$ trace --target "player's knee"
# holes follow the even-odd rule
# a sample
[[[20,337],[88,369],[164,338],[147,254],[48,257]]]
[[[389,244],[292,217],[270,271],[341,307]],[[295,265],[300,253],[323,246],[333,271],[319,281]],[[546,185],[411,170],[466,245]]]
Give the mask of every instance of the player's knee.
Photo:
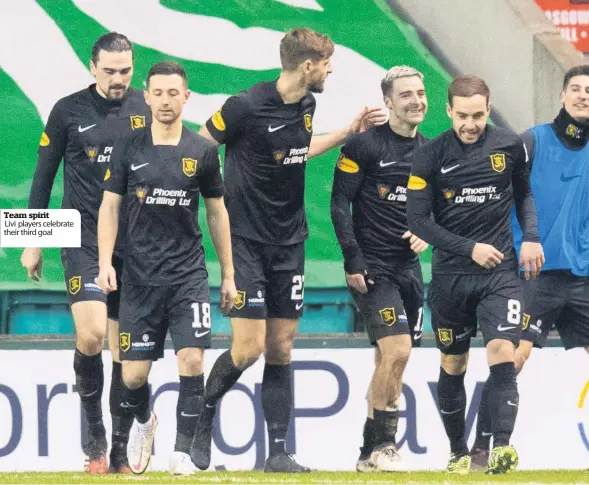
[[[78,335],[76,339],[76,345],[78,349],[82,353],[86,355],[95,355],[101,352],[103,348],[104,344],[104,333],[96,332],[86,332],[82,335]]]
[[[521,372],[525,364],[529,358],[531,354],[533,346],[532,342],[522,340],[519,346],[516,350],[514,356],[514,361],[515,369],[517,373]]]
[[[267,342],[265,356],[267,362],[276,365],[285,365],[290,363],[293,345],[294,337],[289,334],[284,334]]]
[[[128,389],[136,389],[146,384],[151,367],[151,361],[138,361],[126,360],[122,362],[122,378],[123,382]]]
[[[179,364],[180,375],[193,376],[202,374],[203,364],[203,350],[199,348],[187,348],[185,349],[181,349],[178,353],[178,366]]]
[[[506,362],[514,362],[515,358],[515,348],[514,344],[510,341],[501,339],[492,339],[487,345],[487,354],[489,365],[493,365]]]
[[[234,344],[231,350],[231,355],[236,367],[242,370],[244,370],[254,364],[264,352],[264,345],[263,341],[252,340],[248,340],[248,342],[244,342],[238,345]]]
[[[450,355],[442,354],[441,361],[441,366],[447,374],[452,375],[460,375],[465,373],[467,368],[468,360],[468,353],[458,355]]]

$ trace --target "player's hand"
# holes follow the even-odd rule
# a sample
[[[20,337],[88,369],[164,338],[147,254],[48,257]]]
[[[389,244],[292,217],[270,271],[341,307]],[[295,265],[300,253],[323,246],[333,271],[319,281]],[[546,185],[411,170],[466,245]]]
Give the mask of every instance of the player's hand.
[[[476,243],[473,249],[472,254],[472,259],[478,264],[483,267],[487,269],[493,269],[504,260],[504,256],[501,252],[491,245],[483,243]]]
[[[411,250],[418,254],[424,251],[429,247],[428,243],[427,243],[416,236],[409,231],[406,231],[401,238],[405,239],[409,239],[410,245]]]
[[[107,293],[112,292],[117,290],[116,271],[112,265],[109,265],[105,267],[100,267],[99,274],[97,281],[97,285],[101,289]]]
[[[43,261],[42,256],[42,252],[41,248],[25,248],[21,256],[21,264],[27,271],[28,278],[34,281],[38,281],[42,276],[42,267]]]
[[[220,308],[223,315],[227,316],[234,305],[235,300],[237,296],[237,291],[234,279],[232,278],[224,278],[222,281],[220,291]]]
[[[353,274],[345,273],[346,277],[347,285],[351,288],[363,294],[367,294],[368,290],[366,283],[373,284],[375,283],[371,280],[366,280],[367,271],[364,271],[364,273]]]
[[[534,279],[538,276],[545,261],[543,249],[540,243],[530,242],[523,242],[521,247],[520,254],[519,264],[524,270],[526,280]]]
[[[387,113],[380,108],[372,108],[364,107],[362,111],[359,113],[350,126],[350,134],[362,133],[372,127],[384,124],[387,120]]]

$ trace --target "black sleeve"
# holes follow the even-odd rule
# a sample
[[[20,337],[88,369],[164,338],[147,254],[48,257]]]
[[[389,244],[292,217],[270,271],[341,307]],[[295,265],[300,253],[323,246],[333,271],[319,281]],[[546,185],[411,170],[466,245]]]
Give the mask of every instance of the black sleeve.
[[[110,163],[110,167],[106,172],[103,184],[103,190],[115,193],[124,196],[127,194],[128,177],[129,169],[129,154],[131,150],[131,138],[128,136],[116,143],[113,149]]]
[[[522,228],[524,242],[539,242],[537,223],[537,216],[529,178],[528,155],[522,142],[518,142],[514,148],[514,153],[513,153],[515,165],[512,175],[512,182],[514,199],[517,218]]]
[[[245,131],[251,111],[250,105],[245,92],[238,95],[228,98],[222,107],[210,118],[206,121],[206,127],[216,141],[220,144],[225,144],[229,139],[238,137]]]
[[[431,216],[434,201],[435,155],[431,149],[419,148],[414,154],[408,186],[407,210],[408,224],[410,232],[431,245],[444,251],[471,258],[475,243],[477,242],[452,233],[436,223]]]
[[[46,209],[48,206],[55,176],[65,152],[67,144],[67,125],[65,119],[66,115],[63,108],[63,102],[59,101],[53,108],[50,114],[39,144],[37,164],[31,187],[28,208],[31,209]]]
[[[527,130],[520,135],[523,142],[527,155],[528,159],[529,171],[531,172],[535,151],[535,140],[533,132],[531,130]]]
[[[224,185],[221,173],[219,154],[216,147],[211,145],[206,151],[200,166],[196,168],[199,175],[199,180],[201,193],[204,198],[221,198],[224,194]]]
[[[344,257],[344,268],[347,273],[352,274],[362,273],[369,268],[364,260],[362,252],[356,240],[353,228],[353,222],[350,205],[355,199],[364,177],[364,166],[366,159],[365,151],[355,138],[342,147],[340,156],[337,160],[334,175],[331,198],[331,217],[335,232]]]

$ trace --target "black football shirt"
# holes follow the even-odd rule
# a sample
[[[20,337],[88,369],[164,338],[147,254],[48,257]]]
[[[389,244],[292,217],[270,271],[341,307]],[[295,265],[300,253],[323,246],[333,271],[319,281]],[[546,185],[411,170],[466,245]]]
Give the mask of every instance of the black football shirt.
[[[518,218],[524,230],[524,240],[538,242],[536,211],[530,185],[526,153],[521,138],[511,131],[488,125],[480,139],[472,145],[462,144],[453,130],[449,130],[424,145],[414,153],[410,179],[408,185],[408,219],[410,231],[434,246],[432,269],[433,273],[476,273],[517,269],[517,263],[512,237],[510,217],[514,202]],[[475,243],[484,243],[492,245],[504,254],[504,260],[492,270],[487,270],[472,260],[472,253]]]
[[[54,179],[62,159],[64,163],[64,193],[62,203],[62,208],[79,210],[81,217],[81,243],[84,248],[97,249],[97,226],[98,212],[102,198],[102,184],[105,174],[111,163],[114,146],[121,137],[144,129],[151,121],[151,115],[142,91],[130,88],[122,100],[112,101],[100,96],[94,84],[85,89],[63,98],[56,103],[51,112],[41,138],[38,154],[38,161],[32,185],[28,208],[33,209],[43,209],[48,207]]]
[[[368,265],[391,267],[416,260],[416,254],[411,250],[409,240],[401,238],[408,229],[406,211],[407,187],[411,166],[412,156],[415,149],[425,143],[425,138],[419,133],[413,138],[404,137],[395,133],[387,123],[355,136],[343,146],[335,168],[332,195],[332,218],[338,239],[345,259],[353,259],[358,250]]]
[[[226,145],[224,172],[226,191],[226,203],[230,218],[232,234],[263,243],[286,245],[298,243],[307,238],[308,230],[304,206],[305,172],[312,133],[312,121],[315,108],[315,98],[309,93],[297,103],[285,104],[277,90],[275,81],[259,83],[248,90],[227,99],[223,107],[206,122],[207,129],[218,143]]]
[[[199,194],[208,199],[222,197],[224,191],[217,148],[213,143],[184,127],[178,146],[154,145],[150,128],[126,137],[116,146],[111,172],[106,172],[104,189],[127,197],[127,223],[126,230],[127,248],[123,276],[123,281],[137,285],[162,286],[179,284],[207,276],[201,230],[198,223]]]

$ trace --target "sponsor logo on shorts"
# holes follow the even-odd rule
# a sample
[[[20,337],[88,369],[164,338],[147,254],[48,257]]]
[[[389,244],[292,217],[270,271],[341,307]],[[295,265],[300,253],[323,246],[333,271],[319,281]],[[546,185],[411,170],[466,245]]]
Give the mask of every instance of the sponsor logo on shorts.
[[[237,294],[234,303],[234,308],[238,310],[242,309],[245,306],[246,302],[246,291],[237,290]]]
[[[454,337],[453,330],[451,329],[438,329],[438,338],[441,344],[445,346],[450,346],[454,341]]]
[[[81,285],[81,276],[74,276],[69,279],[68,284],[68,290],[71,295],[75,295],[80,291]]]
[[[191,177],[195,175],[197,170],[197,163],[198,163],[196,159],[188,158],[182,158],[182,168],[183,172],[186,176]]]
[[[150,337],[147,333],[142,335],[141,341],[137,342],[131,342],[131,349],[134,351],[150,351],[154,349],[155,345],[154,341],[150,340]]]
[[[146,118],[145,116],[137,115],[131,115],[130,118],[131,126],[132,130],[140,129],[145,127],[146,125]]]
[[[256,297],[247,299],[247,303],[248,307],[263,307],[265,303],[265,298],[264,298],[261,290],[258,290],[256,296]]]
[[[121,332],[119,336],[119,349],[123,352],[127,352],[130,348],[131,344],[130,337],[130,333],[126,332]]]
[[[490,155],[491,165],[492,167],[495,171],[500,173],[504,171],[506,167],[506,161],[505,154],[503,153],[496,153]]]
[[[94,292],[103,292],[103,290],[98,286],[96,282],[97,278],[96,278],[94,283],[84,283],[84,289],[85,291]]]
[[[396,318],[395,309],[391,307],[387,307],[380,310],[379,311],[383,324],[387,326],[391,326],[396,322]]]

